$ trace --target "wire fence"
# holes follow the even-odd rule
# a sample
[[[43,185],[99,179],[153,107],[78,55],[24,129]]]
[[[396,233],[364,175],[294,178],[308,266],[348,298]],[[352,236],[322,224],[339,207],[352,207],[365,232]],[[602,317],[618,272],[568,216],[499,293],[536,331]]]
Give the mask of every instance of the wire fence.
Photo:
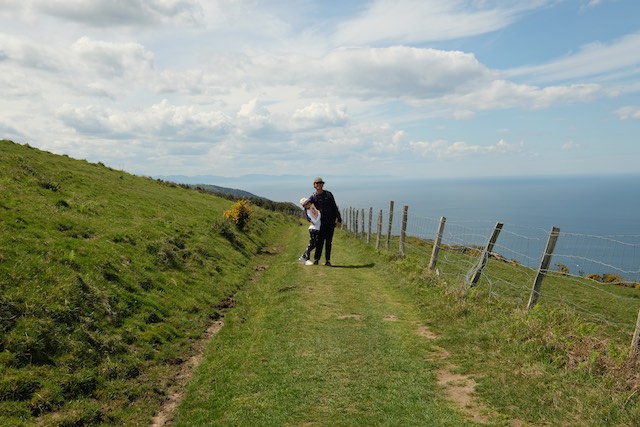
[[[555,227],[550,230],[488,221],[451,221],[444,218],[425,217],[409,213],[408,206],[403,206],[402,212],[394,212],[394,203],[390,202],[389,211],[358,208],[343,209],[344,229],[381,249],[396,252],[400,256],[415,259],[424,270],[439,276],[448,283],[458,285],[466,292],[473,288],[475,292],[484,292],[488,299],[503,299],[518,308],[530,309],[538,303],[548,306],[563,306],[577,313],[587,321],[599,326],[610,336],[625,340],[631,338],[631,357],[638,358],[640,291],[640,236],[600,236],[563,232]]]

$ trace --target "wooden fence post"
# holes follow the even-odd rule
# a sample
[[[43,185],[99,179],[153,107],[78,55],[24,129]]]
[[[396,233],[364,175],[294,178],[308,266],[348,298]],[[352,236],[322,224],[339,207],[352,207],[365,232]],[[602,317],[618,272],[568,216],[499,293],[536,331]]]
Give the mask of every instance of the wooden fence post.
[[[486,265],[488,258],[489,254],[492,250],[503,226],[503,223],[497,222],[491,237],[488,242],[481,255],[479,263],[474,273],[469,285],[470,287],[474,287],[478,282],[482,273],[482,271]]]
[[[637,318],[636,327],[633,335],[630,354],[629,359],[634,363],[636,362],[640,353],[640,310]]]
[[[365,211],[363,207],[361,210],[361,236],[364,241],[365,235],[365,231],[366,233],[365,226]]]
[[[386,248],[387,252],[390,248],[391,236],[392,230],[393,218],[394,200],[390,201],[389,214],[388,230],[387,235]]]
[[[357,213],[357,208],[353,208],[351,214],[351,216],[353,224],[353,234],[357,236],[359,226],[358,222]]]
[[[383,211],[381,208],[378,215],[377,230],[376,249],[380,249],[381,241],[382,225],[383,215]]]
[[[344,229],[348,231],[350,231],[351,227],[350,219],[348,213],[350,209],[351,208],[345,208],[342,216],[343,216],[344,225],[343,228]]]
[[[354,221],[355,226],[354,235],[357,239],[359,231],[358,213],[358,209],[356,208],[354,208],[352,213]]]
[[[441,243],[444,231],[446,221],[446,217],[441,217],[439,225],[432,252],[431,259],[429,265],[429,270],[434,271],[436,265]]]
[[[548,269],[555,246],[559,235],[560,229],[557,227],[552,227],[544,254],[534,282],[527,308],[529,310],[535,306],[539,297],[542,283]]]
[[[367,244],[370,244],[371,242],[372,225],[373,209],[372,207],[369,208],[368,227],[367,240]]]
[[[404,205],[403,208],[402,221],[401,225],[400,242],[400,256],[404,258],[405,256],[405,248],[406,234],[408,214],[408,205]]]
[[[352,231],[352,224],[350,216],[351,210],[352,208],[350,207],[346,209],[344,216],[344,218],[346,222],[346,228],[348,231]]]
[[[349,232],[351,229],[351,222],[349,216],[349,209],[345,209],[345,211],[343,214],[343,220],[346,220],[346,228]]]

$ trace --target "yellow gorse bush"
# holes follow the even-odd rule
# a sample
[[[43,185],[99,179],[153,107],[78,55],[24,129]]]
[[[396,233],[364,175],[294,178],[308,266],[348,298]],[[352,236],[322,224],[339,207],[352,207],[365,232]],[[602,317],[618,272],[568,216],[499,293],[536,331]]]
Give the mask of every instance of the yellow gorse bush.
[[[224,211],[224,217],[231,220],[239,229],[244,230],[248,223],[252,213],[252,209],[248,200],[241,200],[236,202],[232,208],[228,210]]]

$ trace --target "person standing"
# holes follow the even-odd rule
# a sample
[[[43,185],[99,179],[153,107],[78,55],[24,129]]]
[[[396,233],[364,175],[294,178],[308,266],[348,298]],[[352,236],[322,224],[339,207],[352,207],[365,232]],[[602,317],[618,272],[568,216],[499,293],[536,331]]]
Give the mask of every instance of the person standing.
[[[325,266],[331,266],[331,261],[332,241],[334,233],[336,227],[340,228],[342,223],[341,215],[333,195],[330,191],[324,190],[324,181],[320,176],[314,179],[313,185],[316,191],[309,197],[309,202],[313,203],[322,214],[322,219],[320,229],[320,234],[314,258],[314,264],[318,264],[324,248],[325,252]],[[310,219],[307,215],[309,221]]]
[[[320,234],[321,220],[321,214],[309,200],[308,198],[301,198],[300,203],[304,210],[305,217],[309,219],[310,223],[309,228],[309,242],[305,251],[299,260],[305,262],[306,265],[312,265],[313,263],[310,259],[312,250],[317,248]]]

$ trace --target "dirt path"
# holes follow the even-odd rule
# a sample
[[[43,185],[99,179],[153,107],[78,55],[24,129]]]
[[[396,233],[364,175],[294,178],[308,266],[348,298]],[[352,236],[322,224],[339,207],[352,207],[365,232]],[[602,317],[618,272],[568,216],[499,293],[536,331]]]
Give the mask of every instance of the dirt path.
[[[178,373],[172,382],[172,387],[168,390],[166,399],[161,409],[153,418],[149,427],[168,427],[172,425],[175,412],[177,408],[184,396],[186,386],[193,376],[194,370],[201,363],[206,346],[209,342],[220,330],[224,324],[223,320],[217,320],[210,325],[203,337],[195,346],[195,354],[185,363],[181,367]]]
[[[491,425],[492,411],[479,403],[474,397],[475,380],[457,373],[447,351],[437,346],[438,337],[422,322],[417,308],[393,277],[384,272],[378,262],[345,234],[337,233],[334,251],[334,267],[304,266],[295,261],[305,242],[306,233],[300,232],[278,255],[272,256],[260,280],[238,296],[238,306],[229,313],[227,325],[211,342],[180,406],[174,423],[173,412],[182,398],[179,385],[163,414],[155,418],[152,427],[206,425],[424,425],[459,426]]]

